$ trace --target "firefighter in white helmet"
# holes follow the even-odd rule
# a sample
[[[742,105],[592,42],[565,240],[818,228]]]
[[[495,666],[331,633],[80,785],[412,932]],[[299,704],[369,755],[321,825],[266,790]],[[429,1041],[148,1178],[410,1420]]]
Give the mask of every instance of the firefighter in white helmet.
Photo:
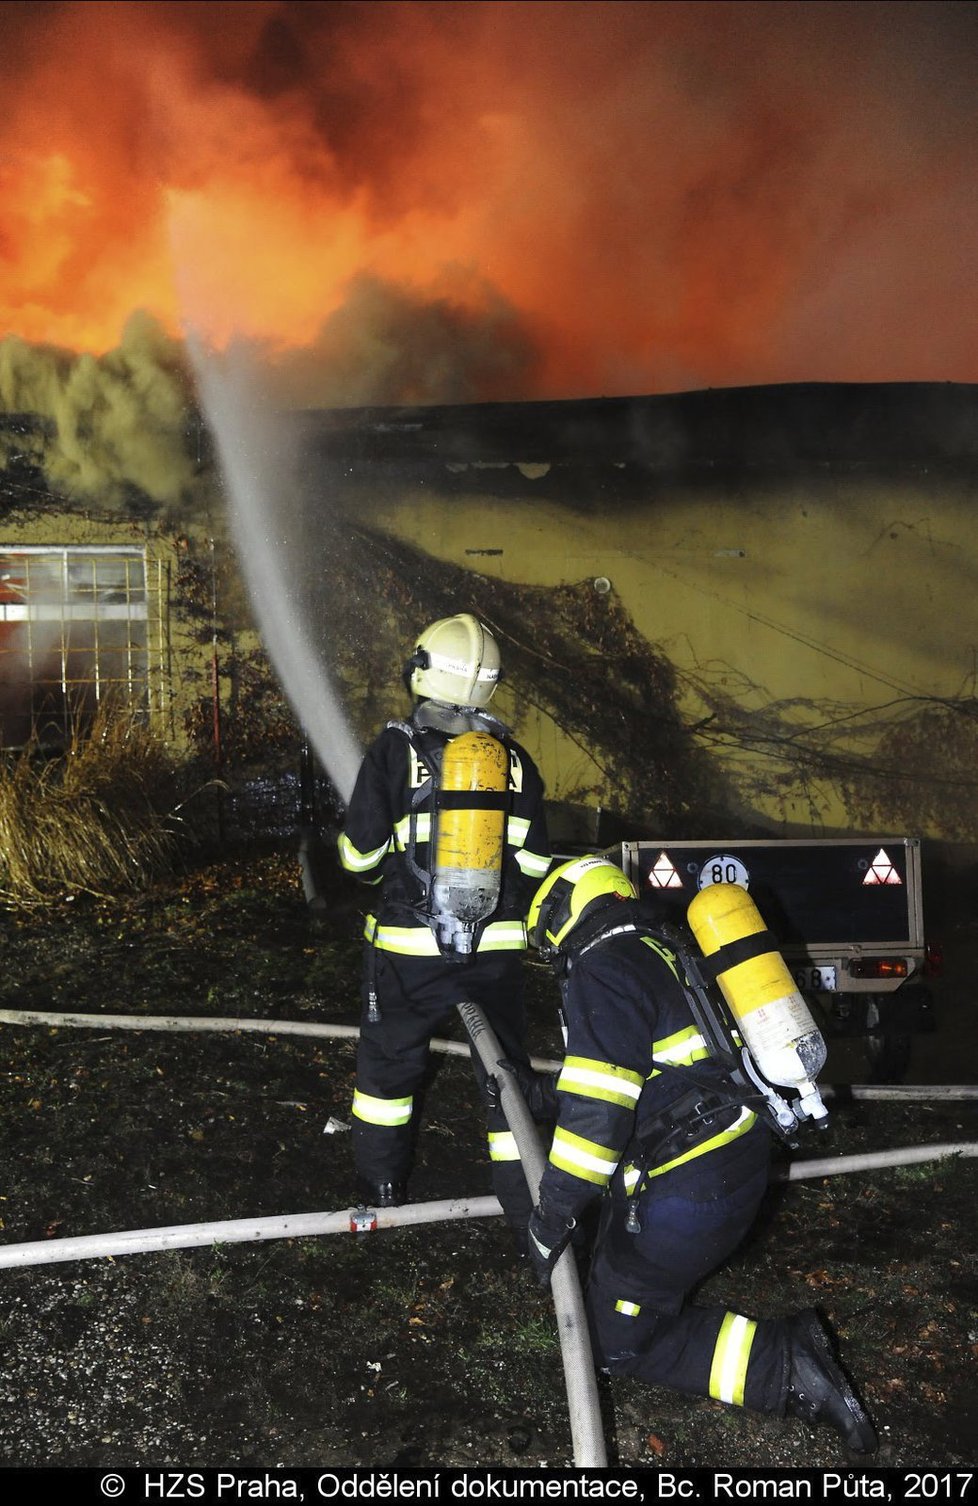
[[[745,1092],[712,1052],[694,1015],[680,960],[622,870],[600,854],[563,863],[546,878],[532,901],[527,920],[529,939],[554,966],[561,988],[567,1054],[557,1083],[558,1121],[529,1229],[529,1256],[543,1285],[586,1210],[602,1197],[587,1294],[588,1317],[598,1364],[606,1371],[768,1413],[831,1425],[854,1453],[870,1454],[877,1447],[873,1426],[831,1351],[827,1332],[814,1310],[782,1318],[753,1318],[718,1307],[687,1303],[688,1294],[733,1252],[751,1227],[767,1187],[770,1143],[760,1094]]]
[[[434,621],[420,636],[403,674],[414,705],[408,722],[388,722],[365,756],[339,838],[339,857],[345,870],[380,890],[366,923],[363,1006],[353,1109],[353,1144],[359,1198],[374,1207],[405,1202],[416,1124],[415,1101],[427,1068],[429,1040],[452,1019],[458,1002],[473,1001],[484,1010],[506,1053],[532,1086],[532,1075],[523,1041],[522,967],[526,943],[524,918],[529,899],[550,865],[541,778],[531,758],[487,709],[500,677],[500,655],[493,633],[471,613]],[[515,1142],[475,1056],[475,1071],[487,1098],[489,1142],[494,1187],[518,1241],[525,1240],[526,1221],[532,1205]]]

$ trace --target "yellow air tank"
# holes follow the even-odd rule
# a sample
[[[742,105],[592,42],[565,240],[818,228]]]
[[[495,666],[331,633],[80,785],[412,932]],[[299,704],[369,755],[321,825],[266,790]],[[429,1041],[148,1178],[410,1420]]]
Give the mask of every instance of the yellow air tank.
[[[767,933],[765,923],[748,891],[738,884],[720,883],[707,886],[695,896],[688,909],[688,922],[704,956],[713,960],[719,986],[759,1070],[770,1082],[796,1090],[801,1097],[800,1113],[819,1120],[827,1115],[814,1081],[826,1062],[826,1044],[781,955]],[[729,963],[724,967],[725,953],[729,954]]]
[[[471,731],[452,739],[443,752],[437,800],[432,893],[438,940],[442,950],[463,956],[471,952],[474,926],[492,914],[498,904],[505,847],[510,757],[502,743],[487,732]]]

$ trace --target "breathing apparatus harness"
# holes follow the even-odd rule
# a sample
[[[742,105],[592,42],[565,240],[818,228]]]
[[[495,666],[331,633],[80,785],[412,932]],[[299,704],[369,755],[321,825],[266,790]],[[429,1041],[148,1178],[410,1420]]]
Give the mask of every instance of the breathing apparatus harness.
[[[508,810],[510,801],[508,769],[511,758],[509,731],[500,721],[478,708],[451,708],[424,701],[416,710],[410,721],[391,720],[385,726],[400,733],[407,739],[428,774],[412,793],[406,846],[402,856],[407,869],[423,891],[418,899],[407,904],[411,914],[432,929],[444,957],[457,961],[467,960],[472,948],[458,951],[446,937],[446,914],[436,903],[434,894],[435,864],[434,858],[439,812],[459,805]],[[465,732],[484,732],[502,744],[507,756],[507,789],[502,792],[465,791],[462,795],[442,788],[442,770],[447,744]],[[427,866],[422,867],[417,858],[419,814],[426,805],[430,808],[430,826],[427,844]],[[474,925],[456,921],[456,930],[468,931],[472,944],[476,942],[489,918],[485,918]]]
[[[610,925],[606,908],[581,922],[553,959],[562,983],[585,954],[621,935],[631,935],[666,944],[676,957],[677,975],[691,1013],[712,1062],[723,1070],[728,1084],[719,1087],[715,1079],[690,1064],[680,1065],[652,1056],[653,1068],[682,1078],[684,1083],[693,1084],[669,1103],[633,1141],[629,1158],[637,1173],[634,1192],[627,1202],[626,1228],[629,1233],[640,1233],[639,1195],[650,1166],[690,1151],[715,1132],[717,1114],[733,1108],[748,1108],[761,1114],[770,1127],[791,1148],[798,1146],[793,1134],[799,1121],[791,1107],[762,1074],[748,1047],[741,1041],[729,1011],[705,960],[697,957],[695,940],[689,930],[670,921],[629,921]]]
[[[421,807],[432,798],[440,770],[444,744],[431,729],[409,721],[394,719],[385,723],[385,730],[393,730],[405,737],[418,759],[429,772],[411,795],[407,844],[402,857],[408,871],[421,887],[422,896],[413,902],[405,901],[404,906],[414,918],[434,929],[434,917],[431,910],[431,892],[433,870],[420,867],[416,857],[418,818]],[[375,1024],[381,1020],[376,984],[377,945],[375,932],[367,957],[367,1014],[369,1022]],[[432,845],[429,836],[428,849],[431,855]]]

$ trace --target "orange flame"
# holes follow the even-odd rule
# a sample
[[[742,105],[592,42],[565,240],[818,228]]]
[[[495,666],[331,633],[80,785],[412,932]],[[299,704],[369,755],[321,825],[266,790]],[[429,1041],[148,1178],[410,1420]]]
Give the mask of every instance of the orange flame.
[[[97,352],[114,346],[131,311],[145,308],[175,334],[187,318],[219,347],[241,338],[281,357],[316,350],[330,319],[351,322],[351,287],[388,287],[410,343],[404,308],[441,309],[441,324],[474,343],[512,339],[511,359],[481,364],[469,397],[571,396],[779,380],[974,380],[978,374],[978,322],[969,318],[978,212],[973,194],[975,133],[964,60],[973,54],[971,7],[893,7],[882,37],[877,7],[529,3],[157,3],[91,2],[45,7],[3,6],[6,49],[0,70],[7,122],[0,150],[0,333]],[[356,335],[364,361],[392,337],[382,324]]]

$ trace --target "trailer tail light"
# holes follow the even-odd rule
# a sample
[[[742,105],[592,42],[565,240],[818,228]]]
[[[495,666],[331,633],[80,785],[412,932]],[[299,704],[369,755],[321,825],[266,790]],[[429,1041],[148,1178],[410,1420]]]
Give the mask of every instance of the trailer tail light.
[[[908,974],[908,963],[906,958],[883,958],[853,959],[848,966],[851,977],[862,979],[887,979],[906,978]]]
[[[925,949],[923,970],[924,976],[933,978],[942,976],[944,971],[944,951],[942,943],[925,943]]]

